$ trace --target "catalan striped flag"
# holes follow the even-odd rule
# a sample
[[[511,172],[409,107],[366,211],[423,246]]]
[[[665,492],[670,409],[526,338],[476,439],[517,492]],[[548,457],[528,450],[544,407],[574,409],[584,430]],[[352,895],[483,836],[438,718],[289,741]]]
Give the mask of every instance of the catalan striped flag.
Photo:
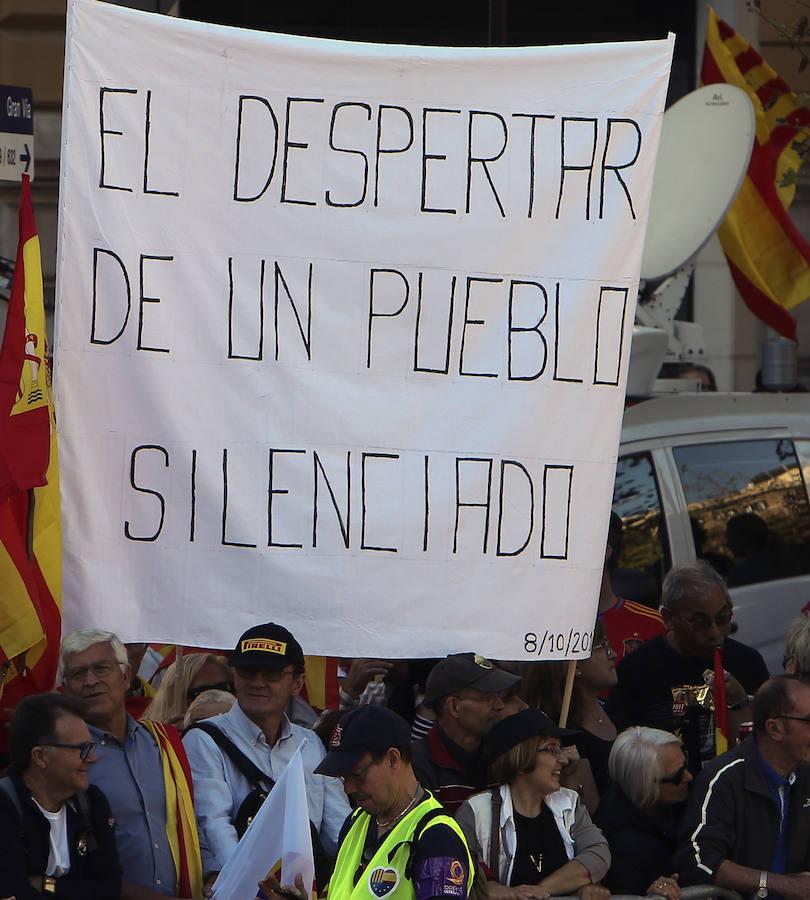
[[[810,297],[810,244],[803,239],[787,212],[795,194],[795,176],[801,164],[798,146],[807,136],[806,128],[810,125],[810,109],[798,105],[796,94],[754,49],[710,8],[708,12],[707,36],[701,76],[703,84],[728,83],[745,90],[752,100],[756,116],[756,137],[747,174],[736,198],[718,232],[736,287],[750,310],[774,330],[792,340],[796,341],[796,322],[788,311]]]
[[[3,706],[9,706],[27,693],[52,689],[55,682],[61,626],[61,540],[56,425],[53,407],[44,310],[40,247],[35,223],[28,177],[23,176],[19,217],[19,240],[6,324],[0,351],[0,662],[6,687]]]
[[[727,751],[731,745],[728,720],[728,712],[722,650],[717,647],[714,651],[714,680],[713,687],[715,734],[715,748],[717,757]]]

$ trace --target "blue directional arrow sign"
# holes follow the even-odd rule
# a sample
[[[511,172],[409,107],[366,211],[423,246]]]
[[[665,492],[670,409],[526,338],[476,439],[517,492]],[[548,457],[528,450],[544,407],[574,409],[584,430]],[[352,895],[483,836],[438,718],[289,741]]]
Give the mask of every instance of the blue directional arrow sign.
[[[33,102],[31,88],[19,86],[0,85],[0,180],[19,181],[23,173],[27,173],[33,181],[34,171]]]

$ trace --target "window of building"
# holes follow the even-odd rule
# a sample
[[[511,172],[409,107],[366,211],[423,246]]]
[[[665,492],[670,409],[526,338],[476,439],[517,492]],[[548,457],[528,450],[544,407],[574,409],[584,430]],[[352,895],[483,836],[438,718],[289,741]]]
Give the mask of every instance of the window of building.
[[[798,458],[792,440],[779,439],[713,443],[675,448],[673,452],[687,501],[697,556],[711,563],[727,580],[730,587],[763,582],[810,573],[810,505]]]
[[[663,576],[671,565],[659,492],[650,453],[637,453],[620,457],[618,461],[613,498],[613,510],[623,519],[623,544],[618,566],[613,579],[614,590],[620,596],[658,607]]]

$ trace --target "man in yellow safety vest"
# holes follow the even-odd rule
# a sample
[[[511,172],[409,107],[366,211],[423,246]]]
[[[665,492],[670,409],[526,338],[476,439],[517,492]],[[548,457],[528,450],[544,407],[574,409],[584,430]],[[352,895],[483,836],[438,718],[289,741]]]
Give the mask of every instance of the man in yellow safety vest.
[[[328,887],[328,900],[368,900],[375,897],[391,900],[432,900],[438,898],[467,899],[472,886],[475,868],[463,835],[455,820],[448,816],[434,797],[418,783],[411,766],[410,728],[403,718],[385,707],[373,705],[354,709],[337,725],[329,742],[328,753],[316,769],[316,773],[341,778],[348,794],[356,807],[343,826],[335,868]]]

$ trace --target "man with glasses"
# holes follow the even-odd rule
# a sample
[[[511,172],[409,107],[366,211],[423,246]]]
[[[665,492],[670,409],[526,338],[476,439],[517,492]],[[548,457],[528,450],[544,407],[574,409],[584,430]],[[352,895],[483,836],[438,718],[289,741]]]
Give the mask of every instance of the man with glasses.
[[[288,630],[272,622],[247,629],[228,658],[234,674],[236,702],[230,710],[190,729],[183,738],[194,778],[198,826],[203,839],[205,870],[209,881],[221,868],[262,799],[280,776],[297,748],[301,747],[310,819],[326,855],[334,859],[340,828],[351,810],[340,782],[313,773],[325,752],[319,739],[309,730],[290,722],[285,712],[291,699],[302,690],[304,679],[304,655],[301,646]]]
[[[11,766],[8,777],[0,779],[0,820],[2,824],[3,846],[0,855],[0,896],[16,896],[17,900],[53,895],[84,900],[116,900],[120,896],[121,874],[110,807],[102,791],[89,784],[88,773],[95,761],[94,745],[84,719],[82,706],[75,700],[55,694],[29,696],[18,705],[10,726],[10,746]]]
[[[424,900],[439,898],[466,900],[472,887],[474,867],[459,825],[444,812],[434,797],[419,783],[411,765],[410,727],[398,714],[378,704],[353,709],[337,725],[329,742],[329,751],[316,770],[338,783],[342,782],[357,807],[343,827],[335,869],[329,884],[329,896],[337,898],[386,896]]]
[[[667,629],[665,634],[647,642],[617,666],[618,682],[610,695],[609,712],[619,732],[632,725],[642,725],[674,732],[682,739],[694,773],[715,755],[715,732],[711,684],[715,650],[721,651],[726,678],[726,695],[731,733],[735,734],[739,724],[750,716],[749,698],[768,677],[767,667],[758,651],[728,637],[732,621],[732,605],[725,582],[713,568],[703,561],[670,569],[662,588],[662,616]]]
[[[780,676],[767,681],[755,695],[752,706],[753,734],[732,750],[706,765],[694,784],[683,823],[681,847],[675,861],[683,884],[711,884],[754,897],[810,898],[810,767],[810,684],[794,676]]]
[[[89,730],[95,744],[96,762],[90,771],[90,781],[105,793],[116,822],[116,839],[123,873],[122,896],[125,900],[163,900],[164,896],[186,898],[199,895],[202,879],[202,864],[193,807],[193,791],[186,774],[187,763],[178,732],[172,727],[133,719],[126,711],[126,696],[132,679],[126,648],[113,633],[88,629],[71,634],[63,639],[60,650],[60,671],[64,694],[82,701]]]
[[[481,740],[497,721],[503,717],[504,709],[503,697],[520,683],[519,677],[498,668],[491,662],[478,654],[463,653],[451,655],[437,663],[428,676],[424,704],[436,711],[436,723],[425,737],[416,742],[413,749],[413,769],[422,785],[430,790],[448,811],[455,812],[468,796],[486,787],[486,768],[481,755]]]

